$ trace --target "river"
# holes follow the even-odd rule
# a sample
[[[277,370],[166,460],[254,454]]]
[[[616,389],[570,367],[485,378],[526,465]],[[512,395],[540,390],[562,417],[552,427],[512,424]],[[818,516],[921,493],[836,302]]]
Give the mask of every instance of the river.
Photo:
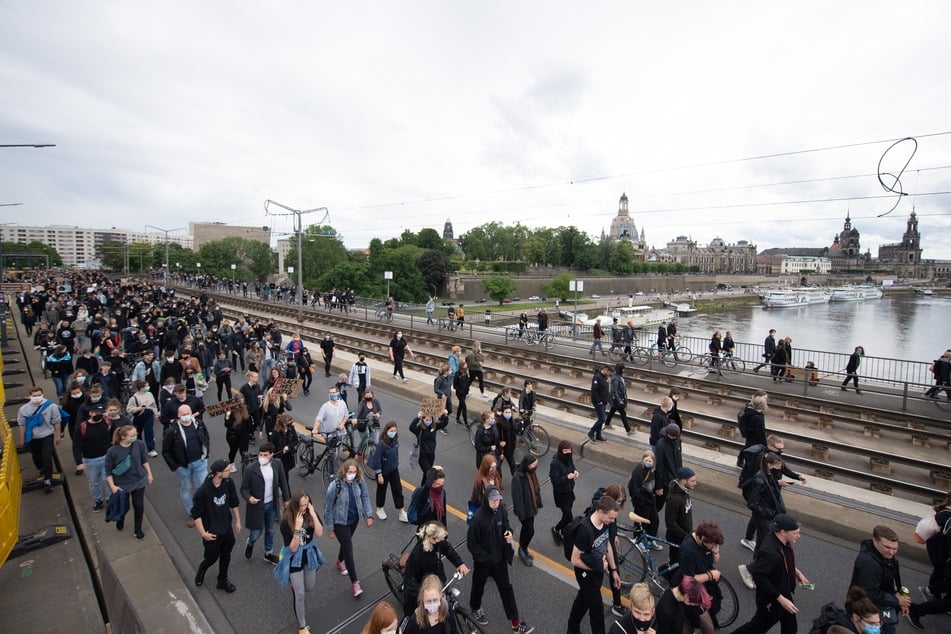
[[[689,317],[678,318],[678,331],[685,335],[709,339],[715,330],[732,331],[735,341],[761,344],[771,328],[776,328],[778,338],[790,336],[796,348],[849,353],[858,345],[864,346],[866,355],[924,362],[930,362],[951,346],[951,342],[945,332],[949,322],[951,299],[934,296],[898,295],[877,300],[854,302],[815,304],[800,307],[765,309],[760,306],[745,306],[695,314]]]

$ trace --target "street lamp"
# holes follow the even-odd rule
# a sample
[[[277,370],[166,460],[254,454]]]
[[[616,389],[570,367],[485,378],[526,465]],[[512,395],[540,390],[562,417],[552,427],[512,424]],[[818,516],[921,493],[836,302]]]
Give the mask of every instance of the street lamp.
[[[303,324],[303,306],[302,301],[303,293],[302,274],[303,270],[302,263],[302,215],[319,211],[324,211],[324,216],[318,224],[324,223],[329,217],[329,211],[326,207],[322,207],[306,210],[300,210],[294,209],[272,200],[268,199],[264,204],[265,210],[267,214],[278,215],[294,215],[296,219],[297,247],[297,297],[299,301],[297,319],[299,323]],[[287,211],[287,214],[275,214],[269,210],[269,205],[274,205]]]
[[[165,282],[168,280],[169,272],[169,241],[168,234],[175,231],[186,230],[186,227],[181,227],[170,229],[166,229],[151,225],[145,225],[145,229],[152,228],[165,233],[165,252],[164,275]]]

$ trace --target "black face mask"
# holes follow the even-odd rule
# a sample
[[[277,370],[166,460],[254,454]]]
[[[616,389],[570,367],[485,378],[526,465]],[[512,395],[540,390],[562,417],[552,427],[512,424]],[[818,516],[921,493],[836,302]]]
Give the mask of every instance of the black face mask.
[[[648,630],[651,626],[653,622],[653,619],[647,621],[643,621],[636,619],[632,615],[632,621],[637,631],[644,632]]]

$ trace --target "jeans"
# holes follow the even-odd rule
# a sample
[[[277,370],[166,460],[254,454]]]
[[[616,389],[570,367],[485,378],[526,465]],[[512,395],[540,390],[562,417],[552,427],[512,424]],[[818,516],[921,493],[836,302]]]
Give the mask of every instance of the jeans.
[[[595,423],[588,432],[589,438],[600,438],[602,435],[603,426],[606,420],[605,403],[593,403],[597,418]]]
[[[56,392],[58,398],[62,397],[65,391],[67,386],[68,376],[52,376]]]
[[[104,467],[105,459],[105,455],[97,458],[83,458],[83,463],[85,466],[85,473],[90,491],[93,497],[95,502],[99,502],[104,501],[103,488],[102,483],[107,481]]]
[[[208,473],[208,464],[206,458],[201,458],[190,463],[184,467],[179,467],[175,472],[179,480],[180,496],[187,513],[191,513],[193,502],[193,494],[201,485],[204,481]]]
[[[271,553],[273,549],[275,529],[275,524],[277,516],[277,512],[273,500],[266,503],[262,502],[264,511],[264,529],[251,529],[248,541],[253,545],[260,537],[263,532],[264,535],[264,547],[266,553]]]
[[[151,410],[144,410],[143,412],[133,417],[133,424],[140,436],[144,438],[147,450],[151,451],[155,450],[154,423],[154,412]]]

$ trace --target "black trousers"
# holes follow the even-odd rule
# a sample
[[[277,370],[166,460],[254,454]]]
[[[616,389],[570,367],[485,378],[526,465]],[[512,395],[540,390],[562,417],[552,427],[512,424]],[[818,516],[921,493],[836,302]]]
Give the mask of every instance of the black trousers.
[[[232,384],[230,375],[223,375],[220,377],[216,377],[217,391],[218,402],[222,400],[222,392],[224,388],[226,399],[230,399],[232,396]]]
[[[342,561],[346,566],[351,583],[358,581],[355,566],[352,537],[355,532],[360,520],[349,525],[334,524],[333,528],[335,536],[339,543],[340,547],[337,558],[338,562]]]
[[[142,524],[144,513],[144,501],[145,487],[128,492],[129,494],[130,505],[133,509],[134,531],[138,533],[142,533]],[[126,514],[128,511],[128,505],[126,508]],[[125,513],[122,519],[125,520]]]
[[[578,592],[572,605],[568,620],[567,630],[570,634],[581,633],[581,622],[585,614],[588,613],[592,634],[604,634],[605,630],[604,613],[604,607],[601,596],[601,588],[604,576],[603,572],[587,571],[575,567],[574,571],[579,587]]]
[[[469,384],[470,388],[474,382],[478,381],[479,389],[483,395],[485,391],[484,388],[484,384],[483,371],[480,369],[476,370],[471,368],[469,370]]]
[[[460,423],[460,418],[464,423],[468,423],[468,415],[466,399],[467,395],[461,395],[461,397],[457,391],[456,396],[458,402],[456,412],[456,421]]]
[[[51,480],[53,472],[53,462],[54,434],[41,438],[34,438],[29,442],[29,447],[34,465],[42,474],[44,480]]]
[[[618,413],[626,432],[630,432],[631,430],[628,420],[626,410],[626,404],[613,403],[611,408],[606,418],[605,425],[609,425],[615,413]]]
[[[554,528],[560,533],[561,533],[566,526],[572,521],[572,503],[568,503],[561,505],[557,505],[562,514],[561,518]]]
[[[521,520],[521,527],[519,535],[519,547],[523,550],[527,551],[534,536],[535,532],[534,524],[535,516],[534,516]]]
[[[230,530],[224,534],[218,534],[216,539],[209,541],[203,540],[204,550],[204,556],[201,566],[206,570],[211,567],[214,563],[219,562],[218,581],[224,581],[228,579],[228,572],[230,564],[232,551],[235,544],[235,534]]]
[[[474,562],[472,586],[470,596],[470,608],[474,611],[481,609],[483,596],[486,583],[489,578],[493,579],[497,587],[507,619],[514,620],[519,618],[518,611],[513,588],[509,579],[507,562],[503,560],[499,562],[493,563]]]
[[[381,508],[385,505],[387,484],[389,484],[392,494],[394,504],[397,509],[404,509],[404,499],[400,475],[398,469],[388,474],[380,474],[383,478],[383,483],[379,484],[379,479],[377,479],[376,499],[376,507]]]
[[[753,617],[749,622],[734,630],[732,634],[762,634],[767,632],[777,623],[781,624],[781,634],[797,634],[797,620],[796,615],[787,611],[774,601],[764,602],[756,600],[757,608]]]

